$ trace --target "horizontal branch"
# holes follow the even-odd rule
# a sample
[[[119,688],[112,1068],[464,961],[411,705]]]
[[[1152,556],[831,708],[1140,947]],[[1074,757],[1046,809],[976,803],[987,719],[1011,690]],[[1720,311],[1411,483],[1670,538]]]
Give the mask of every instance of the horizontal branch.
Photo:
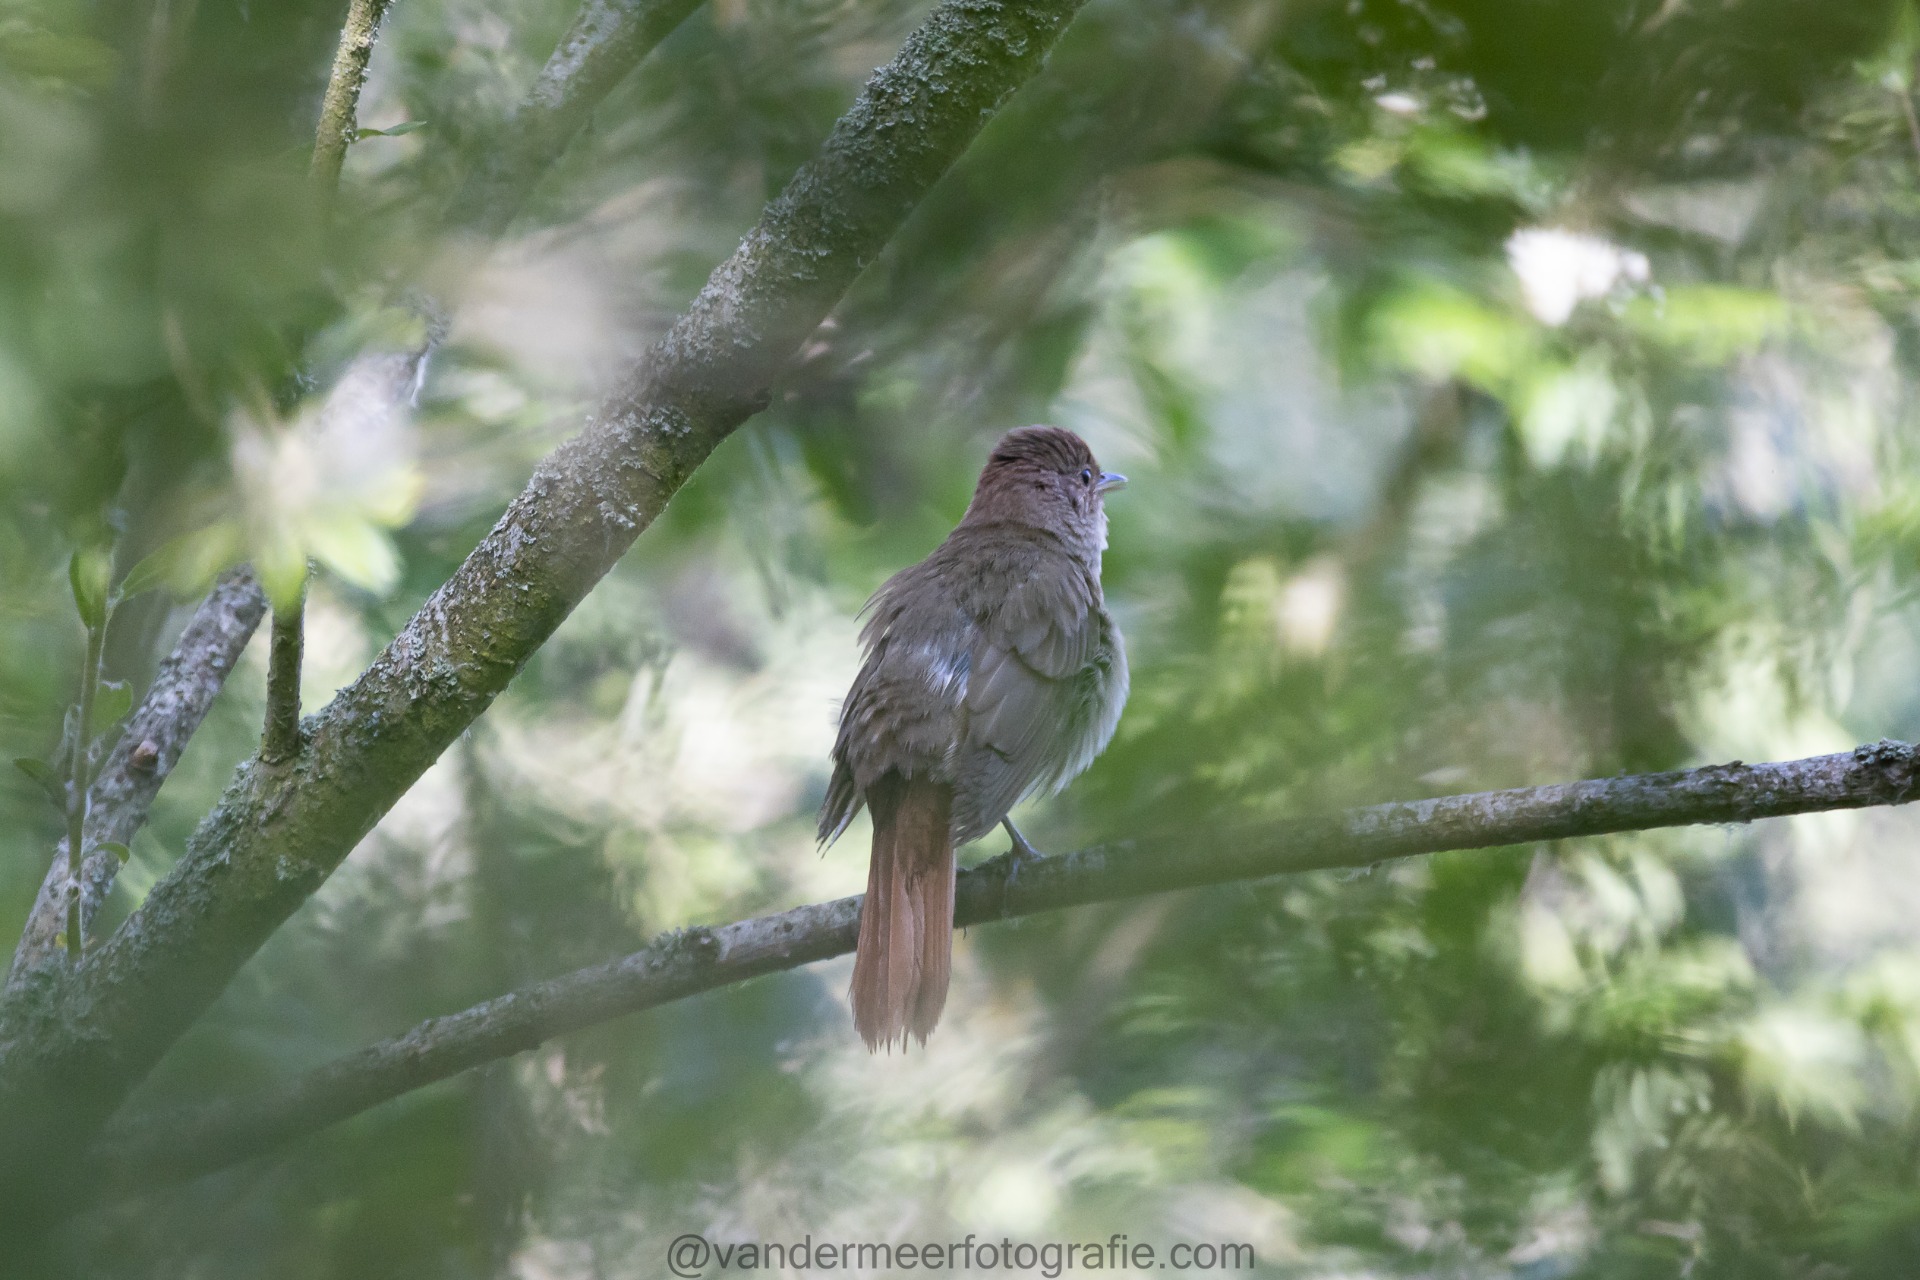
[[[765,402],[784,364],[1008,96],[1033,75],[1083,0],[945,0],[871,78],[851,108],[680,318],[575,436],[544,461],[498,523],[366,670],[307,723],[306,749],[290,769],[244,763],[179,860],[118,932],[73,970],[39,969],[46,980],[10,988],[0,999],[0,1199],[24,1219],[57,1211],[89,1144],[124,1098],[274,930],[322,884],[343,858],[505,686],[721,441]]]
[[[1133,841],[1027,862],[1013,878],[1005,855],[960,874],[955,919],[960,926],[1151,893],[1312,870],[1361,866],[1414,855],[1682,825],[1739,822],[1816,811],[1902,804],[1920,795],[1920,751],[1907,743],[1883,742],[1844,753],[1780,763],[1728,765],[1379,805],[1218,835],[1198,850],[1185,838]],[[599,1022],[852,950],[861,900],[855,896],[713,928],[696,928],[669,935],[622,959],[566,975],[422,1024],[404,1035],[349,1054],[282,1087],[256,1096],[125,1121],[112,1128],[96,1150],[96,1186],[139,1187],[210,1172],[346,1118],[409,1091]]]
[[[250,572],[242,568],[225,575],[199,605],[157,673],[91,788],[86,841],[92,848],[104,843],[129,844],[147,819],[152,804],[262,619],[266,599]],[[42,885],[14,955],[8,981],[15,984],[51,957],[62,956],[61,932],[64,924],[67,880],[66,841],[62,840]],[[112,852],[100,851],[89,857],[82,868],[82,928],[90,925],[115,880],[121,862]]]

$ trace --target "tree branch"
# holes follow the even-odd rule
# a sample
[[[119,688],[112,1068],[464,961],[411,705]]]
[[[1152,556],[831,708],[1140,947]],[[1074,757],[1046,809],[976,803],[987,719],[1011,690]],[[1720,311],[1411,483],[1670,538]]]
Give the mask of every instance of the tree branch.
[[[783,364],[1006,98],[1035,72],[1082,0],[946,0],[870,80],[857,100],[677,323],[595,413],[585,430],[546,459],[501,520],[370,667],[310,721],[307,748],[290,769],[244,763],[180,860],[118,932],[73,971],[36,970],[45,980],[13,987],[0,1000],[0,1199],[23,1217],[56,1211],[105,1119],[266,938],[312,893],[405,790],[486,707],[721,440],[763,404]]]
[[[1379,805],[1232,833],[1197,851],[1183,837],[1129,842],[1026,862],[1013,879],[1005,855],[960,874],[955,923],[961,926],[1152,893],[1312,870],[1361,866],[1414,855],[1681,825],[1739,822],[1799,813],[1908,803],[1920,790],[1920,751],[1906,743],[1883,742],[1840,754],[1771,764],[1740,764]],[[212,1171],[320,1129],[414,1089],[599,1022],[852,950],[861,902],[857,896],[721,926],[673,933],[624,958],[566,975],[422,1024],[405,1034],[345,1056],[282,1087],[257,1096],[128,1120],[114,1126],[96,1149],[96,1185],[132,1189]]]
[[[357,104],[364,82],[381,21],[392,0],[351,0],[320,111],[310,172],[325,201],[331,202],[348,147],[354,139]]]
[[[301,746],[300,705],[304,610],[306,588],[303,582],[298,597],[284,607],[275,607],[272,618],[264,727],[259,757],[263,763],[281,765],[298,757]]]
[[[699,0],[587,0],[513,115],[497,144],[491,147],[450,201],[449,222],[491,238],[505,230],[526,198],[608,93],[698,6]]]
[[[162,662],[142,702],[129,719],[124,733],[92,786],[85,844],[95,847],[103,843],[128,844],[146,820],[154,798],[201,723],[264,614],[265,598],[249,571],[242,569],[225,574],[195,611],[168,657]],[[60,935],[65,915],[66,849],[64,840],[43,882],[12,960],[8,984],[20,983],[29,971],[61,952]],[[81,919],[88,928],[110,889],[121,864],[110,852],[95,852],[82,867]]]

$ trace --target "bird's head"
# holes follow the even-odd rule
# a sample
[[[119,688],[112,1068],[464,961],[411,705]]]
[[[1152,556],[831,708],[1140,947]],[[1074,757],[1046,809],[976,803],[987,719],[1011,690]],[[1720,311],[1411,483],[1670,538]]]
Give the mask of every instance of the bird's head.
[[[1097,552],[1106,546],[1104,495],[1127,484],[1125,476],[1102,470],[1084,439],[1063,428],[1038,425],[1012,429],[996,443],[982,472],[966,517],[966,521],[1019,523],[1041,528]]]

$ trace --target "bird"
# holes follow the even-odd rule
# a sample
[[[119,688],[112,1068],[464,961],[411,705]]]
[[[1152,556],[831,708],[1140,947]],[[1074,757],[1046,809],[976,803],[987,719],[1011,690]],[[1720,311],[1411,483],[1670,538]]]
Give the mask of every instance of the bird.
[[[863,662],[842,705],[817,835],[823,849],[841,834],[863,806],[871,811],[874,832],[850,993],[854,1025],[871,1052],[916,1038],[923,1047],[945,1006],[950,974],[956,848],[1006,827],[1016,868],[1038,855],[1007,815],[1022,798],[1063,788],[1105,748],[1115,732],[1130,687],[1123,638],[1105,606],[1100,577],[1107,536],[1106,495],[1126,485],[1126,477],[1101,469],[1087,443],[1069,429],[1037,424],[1008,430],[993,446],[962,520],[931,554],[885,581],[864,608]]]

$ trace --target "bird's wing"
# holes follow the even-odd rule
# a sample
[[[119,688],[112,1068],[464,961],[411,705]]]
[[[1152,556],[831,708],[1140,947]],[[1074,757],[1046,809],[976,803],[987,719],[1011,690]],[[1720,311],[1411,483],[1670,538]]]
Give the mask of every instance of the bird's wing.
[[[976,625],[956,760],[956,834],[961,840],[985,836],[1025,794],[1046,785],[1057,785],[1085,765],[1077,746],[1089,696],[1088,675],[1097,671],[1109,628],[1089,574],[1077,565],[1037,556],[1013,580],[1013,587],[975,612]]]
[[[836,765],[821,811],[818,835],[823,844],[837,836],[860,810],[866,788],[889,772],[945,781],[969,674],[974,624],[923,562],[895,575],[875,595],[865,610],[871,615],[861,634],[866,656],[843,705],[833,756]]]

